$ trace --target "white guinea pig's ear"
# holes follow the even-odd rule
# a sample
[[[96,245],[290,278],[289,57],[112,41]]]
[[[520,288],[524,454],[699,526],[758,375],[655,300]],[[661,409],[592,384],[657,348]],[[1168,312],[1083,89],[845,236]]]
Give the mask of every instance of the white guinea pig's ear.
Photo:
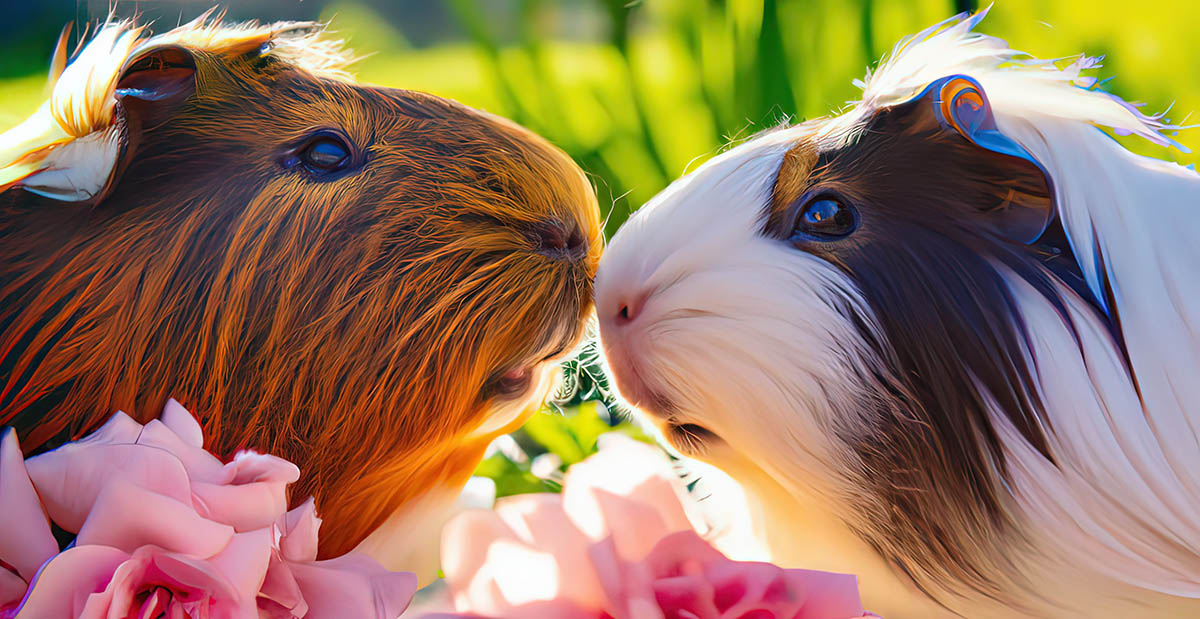
[[[953,132],[977,148],[966,150],[973,168],[985,171],[988,181],[995,184],[997,203],[981,212],[994,232],[1005,238],[1022,243],[1032,243],[1039,238],[1052,221],[1054,213],[1054,192],[1051,178],[1044,168],[1024,147],[1006,136],[998,129],[987,98],[981,86],[972,78],[962,75],[953,75],[935,81],[913,99],[893,110],[916,124],[936,122],[941,131]]]

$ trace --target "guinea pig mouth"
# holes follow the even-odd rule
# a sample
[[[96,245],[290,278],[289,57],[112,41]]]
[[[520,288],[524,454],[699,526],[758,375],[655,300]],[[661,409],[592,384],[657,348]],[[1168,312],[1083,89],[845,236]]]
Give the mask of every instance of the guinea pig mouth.
[[[665,420],[670,418],[675,408],[670,399],[650,385],[643,375],[635,358],[630,357],[624,349],[610,346],[606,351],[609,372],[622,399],[631,406]]]

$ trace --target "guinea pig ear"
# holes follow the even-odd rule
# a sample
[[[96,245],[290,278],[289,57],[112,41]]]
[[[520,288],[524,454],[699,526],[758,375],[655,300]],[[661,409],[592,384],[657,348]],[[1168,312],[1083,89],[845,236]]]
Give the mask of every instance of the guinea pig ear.
[[[995,189],[996,204],[980,210],[986,222],[1000,236],[1022,244],[1037,241],[1054,218],[1054,191],[1051,177],[1040,163],[1025,148],[999,131],[983,88],[973,79],[964,75],[952,75],[933,82],[919,95],[901,107],[911,107],[911,112],[923,116],[932,115],[942,131],[952,132],[977,148],[966,150],[966,164],[979,171]]]
[[[165,46],[148,50],[129,59],[122,69],[115,88],[114,94],[124,114],[127,130],[134,134],[159,124],[167,119],[176,106],[195,93],[196,85],[196,63],[191,52],[181,47]]]
[[[111,189],[120,172],[130,160],[144,131],[168,118],[195,90],[195,60],[189,51],[173,44],[157,44],[143,36],[144,30],[124,21],[104,25],[67,65],[63,52],[65,35],[57,47],[49,99],[22,123],[0,134],[0,192],[15,187],[54,200],[83,203],[99,203]]]

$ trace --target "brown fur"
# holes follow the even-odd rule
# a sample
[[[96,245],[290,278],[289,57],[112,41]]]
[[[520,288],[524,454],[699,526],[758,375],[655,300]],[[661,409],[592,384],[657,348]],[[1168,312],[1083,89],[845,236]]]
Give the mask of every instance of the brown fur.
[[[247,447],[285,457],[300,466],[304,476],[292,489],[293,503],[315,494],[324,519],[321,555],[345,553],[402,504],[435,486],[461,484],[479,459],[488,439],[466,439],[503,397],[487,391],[492,379],[507,370],[541,363],[574,347],[590,308],[591,280],[601,246],[599,218],[593,193],[579,169],[558,149],[507,121],[422,93],[358,86],[315,76],[277,57],[241,51],[220,55],[196,52],[196,93],[175,108],[122,118],[134,129],[123,166],[104,201],[91,205],[47,201],[13,187],[0,195],[0,424],[15,425],[27,451],[84,435],[119,409],[147,422],[174,396],[201,418],[209,449],[224,455]],[[335,129],[348,137],[364,155],[363,167],[337,180],[319,182],[280,165],[281,154],[317,129]],[[558,225],[587,242],[579,255],[555,256],[539,251],[536,230]]]

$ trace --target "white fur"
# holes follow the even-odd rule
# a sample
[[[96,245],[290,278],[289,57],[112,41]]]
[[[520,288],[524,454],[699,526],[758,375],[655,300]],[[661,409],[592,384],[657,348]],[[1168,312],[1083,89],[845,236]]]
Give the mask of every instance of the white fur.
[[[908,100],[937,78],[964,73],[982,84],[1002,133],[1021,144],[1047,169],[1055,184],[1057,208],[1089,286],[1103,300],[1103,281],[1110,281],[1125,340],[1142,399],[1121,362],[1119,349],[1088,304],[1066,289],[1062,291],[1080,339],[1077,345],[1064,321],[1032,287],[1010,274],[1010,286],[1032,335],[1029,355],[1046,406],[1054,466],[1027,444],[999,411],[994,418],[1013,466],[1012,495],[1037,548],[1017,558],[1038,590],[1011,592],[1027,607],[1048,616],[1195,616],[1200,613],[1200,243],[1200,176],[1180,166],[1131,154],[1094,126],[1099,125],[1165,144],[1167,124],[1100,90],[1080,72],[1099,65],[1083,56],[1066,67],[1022,56],[1000,40],[971,31],[983,15],[941,23],[898,45],[891,58],[863,83],[863,101],[837,118],[769,133],[712,160],[653,199],[616,234],[600,266],[595,287],[604,343],[612,364],[628,364],[677,405],[677,421],[704,424],[723,440],[707,459],[726,468],[765,503],[768,540],[777,559],[798,566],[859,572],[868,607],[892,616],[929,616],[938,612],[903,578],[889,571],[844,525],[871,514],[845,514],[834,472],[849,462],[830,430],[861,427],[861,413],[853,409],[858,378],[878,362],[835,306],[843,303],[874,323],[852,280],[823,261],[760,235],[762,216],[784,152],[802,138],[828,145],[848,139],[876,110]],[[986,600],[960,599],[949,605],[968,616],[1003,616],[1011,610]],[[637,320],[622,326],[611,319],[621,304],[649,294]]]

